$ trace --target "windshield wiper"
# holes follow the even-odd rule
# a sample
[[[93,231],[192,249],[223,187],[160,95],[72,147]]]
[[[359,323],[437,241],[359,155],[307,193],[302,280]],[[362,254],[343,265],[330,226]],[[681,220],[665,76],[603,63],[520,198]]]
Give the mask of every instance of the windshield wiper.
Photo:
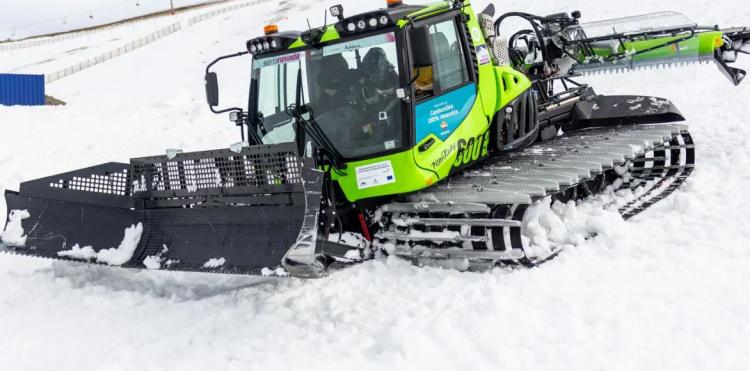
[[[302,70],[298,70],[296,93],[296,103],[286,108],[286,113],[296,119],[298,123],[317,145],[328,153],[331,161],[334,168],[339,169],[344,168],[343,157],[323,131],[315,119],[314,111],[308,104],[302,104]],[[298,139],[303,142],[302,133],[298,133]]]

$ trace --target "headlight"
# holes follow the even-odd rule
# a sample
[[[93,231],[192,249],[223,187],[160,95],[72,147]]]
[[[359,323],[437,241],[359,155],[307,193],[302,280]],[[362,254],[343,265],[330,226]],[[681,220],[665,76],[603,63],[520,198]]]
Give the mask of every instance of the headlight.
[[[380,17],[379,21],[381,25],[387,25],[389,21],[388,17],[384,15]]]
[[[368,23],[370,27],[377,27],[378,23],[378,20],[376,18],[373,18],[369,19]]]
[[[262,47],[263,45],[263,50],[268,51],[270,48],[270,46],[268,42],[266,41],[267,42],[263,42]]]
[[[359,20],[357,24],[358,29],[363,30],[366,28],[366,24],[364,20]]]
[[[347,25],[347,29],[349,32],[353,32],[356,31],[356,25],[353,23],[348,23]]]
[[[257,48],[255,44],[251,44],[250,48],[250,52],[252,53],[256,53],[257,52]]]
[[[273,40],[272,40],[270,44],[271,48],[276,49],[278,47],[278,43],[275,39]]]

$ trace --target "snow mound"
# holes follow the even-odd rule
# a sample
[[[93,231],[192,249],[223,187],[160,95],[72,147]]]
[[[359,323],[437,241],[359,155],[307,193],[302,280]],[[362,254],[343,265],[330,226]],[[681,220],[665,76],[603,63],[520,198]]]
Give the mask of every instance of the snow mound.
[[[140,240],[143,230],[142,222],[136,225],[132,225],[125,229],[124,237],[118,248],[111,248],[99,251],[97,255],[97,262],[104,263],[114,266],[119,266],[126,263],[131,259]]]
[[[61,257],[66,257],[74,259],[89,261],[97,258],[98,254],[91,246],[87,246],[81,247],[77,244],[72,247],[72,250],[66,250],[57,252],[57,255]]]
[[[0,238],[1,241],[8,246],[20,247],[24,247],[26,242],[27,237],[24,233],[22,224],[22,220],[29,218],[31,214],[26,210],[11,210],[9,217],[9,221],[5,229]]]
[[[570,201],[566,203],[553,201],[550,196],[538,201],[527,209],[523,219],[523,235],[527,239],[530,256],[545,256],[560,247],[583,244],[587,238],[598,235],[613,238],[624,235],[629,227],[615,208],[625,199],[629,199],[630,194],[629,190],[616,192],[610,192],[588,198],[578,202]]]
[[[222,266],[226,263],[226,259],[222,257],[220,258],[213,258],[204,263],[203,268],[217,268]]]

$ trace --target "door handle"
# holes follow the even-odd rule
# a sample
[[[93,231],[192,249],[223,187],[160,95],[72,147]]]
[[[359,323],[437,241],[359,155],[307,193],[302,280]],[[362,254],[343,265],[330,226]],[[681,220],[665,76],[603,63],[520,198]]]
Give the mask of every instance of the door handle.
[[[428,150],[435,142],[435,138],[431,138],[429,139],[418,147],[418,149],[420,152],[424,152]]]

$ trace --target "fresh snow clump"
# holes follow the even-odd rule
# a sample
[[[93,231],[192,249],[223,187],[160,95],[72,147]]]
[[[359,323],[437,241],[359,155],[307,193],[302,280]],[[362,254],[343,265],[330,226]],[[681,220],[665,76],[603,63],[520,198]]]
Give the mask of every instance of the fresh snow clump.
[[[203,268],[217,268],[223,266],[226,262],[225,258],[221,257],[222,258],[213,258],[204,263]]]
[[[27,237],[24,233],[22,224],[22,220],[29,218],[31,214],[26,210],[11,210],[9,217],[9,221],[0,239],[5,245],[10,246],[21,247],[25,246]]]
[[[91,246],[87,246],[81,247],[77,244],[72,247],[72,250],[66,250],[57,252],[57,255],[61,257],[66,257],[74,259],[89,261],[97,258],[98,254]]]
[[[105,263],[109,265],[118,266],[126,263],[131,259],[140,240],[143,230],[142,222],[136,225],[132,225],[125,229],[124,238],[120,245],[116,248],[111,248],[99,251],[97,258],[97,262]]]
[[[619,213],[608,208],[613,202],[615,195],[610,193],[606,193],[578,202],[570,201],[566,203],[552,202],[551,197],[547,197],[535,203],[527,209],[523,219],[523,235],[528,241],[531,255],[543,256],[564,245],[578,245],[584,242],[587,238],[597,235],[602,235],[608,237],[617,237],[623,234],[626,225]]]
[[[148,269],[156,270],[161,269],[161,265],[165,260],[164,256],[169,250],[167,246],[163,244],[163,250],[156,255],[148,256],[143,260],[144,266]]]
[[[283,277],[288,276],[288,272],[282,267],[278,267],[274,269],[270,269],[270,268],[265,267],[261,269],[261,275],[267,277],[273,277],[271,276],[279,277]]]

